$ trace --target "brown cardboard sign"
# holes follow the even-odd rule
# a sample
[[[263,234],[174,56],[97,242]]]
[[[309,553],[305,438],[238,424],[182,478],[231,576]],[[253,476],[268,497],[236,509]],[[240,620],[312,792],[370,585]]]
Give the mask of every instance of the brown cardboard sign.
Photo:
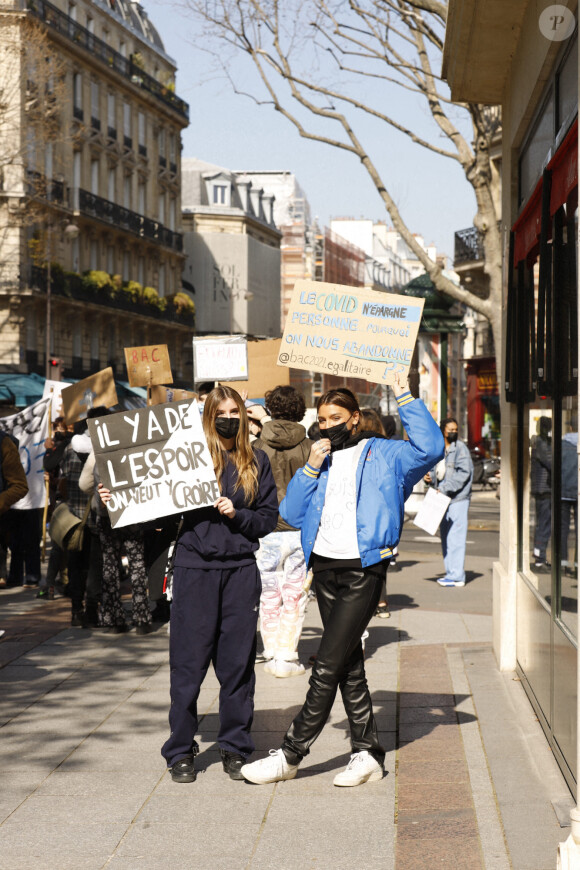
[[[108,367],[64,389],[61,394],[63,411],[67,424],[71,424],[86,417],[89,410],[95,407],[104,406],[108,408],[118,404],[118,399],[115,386],[112,367]]]
[[[124,348],[129,385],[145,387],[173,382],[173,379],[167,345],[155,345],[151,346],[129,347]]]
[[[220,381],[220,384],[227,385],[238,391],[242,390],[247,391],[249,398],[259,398],[264,397],[266,392],[273,389],[277,386],[284,386],[290,383],[290,373],[289,368],[281,368],[277,364],[281,348],[281,339],[266,339],[255,341],[249,340],[247,345],[248,353],[248,382],[235,381],[235,382]]]
[[[355,287],[304,280],[296,282],[292,297],[277,362],[281,366],[361,379],[380,384],[393,384],[396,372],[408,374],[420,325],[424,302],[421,298],[398,295]]]
[[[170,402],[174,402],[189,399],[197,399],[197,393],[183,389],[171,388],[160,385],[154,385],[150,391],[150,405],[156,405]]]

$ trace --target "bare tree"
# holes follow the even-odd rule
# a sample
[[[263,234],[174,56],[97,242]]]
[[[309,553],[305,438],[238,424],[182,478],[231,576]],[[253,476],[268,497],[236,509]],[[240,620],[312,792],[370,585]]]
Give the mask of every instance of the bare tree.
[[[440,72],[448,5],[444,0],[181,0],[182,4],[203,22],[204,40],[236,91],[240,92],[230,70],[230,53],[246,56],[257,72],[262,87],[250,96],[258,102],[269,104],[295,126],[301,136],[350,153],[359,158],[381,197],[395,229],[424,266],[436,288],[477,311],[489,320],[498,353],[501,345],[502,243],[497,211],[500,180],[489,154],[494,129],[484,105],[452,103]],[[409,137],[416,144],[448,160],[458,162],[474,192],[477,208],[473,223],[483,236],[485,288],[481,294],[455,284],[443,276],[441,266],[430,258],[409,230],[389,189],[389,179],[383,178],[355,126],[362,116],[373,118]],[[393,85],[425,104],[434,122],[434,136],[427,138],[410,128],[388,110],[388,94]],[[472,142],[462,133],[468,123]]]

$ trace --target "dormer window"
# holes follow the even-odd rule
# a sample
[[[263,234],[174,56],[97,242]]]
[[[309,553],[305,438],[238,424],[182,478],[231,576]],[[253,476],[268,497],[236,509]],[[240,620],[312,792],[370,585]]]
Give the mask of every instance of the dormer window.
[[[213,203],[225,205],[226,203],[227,186],[223,184],[213,184]]]
[[[203,179],[205,186],[208,205],[231,207],[232,201],[232,179],[230,174],[221,171],[214,174],[203,174]]]

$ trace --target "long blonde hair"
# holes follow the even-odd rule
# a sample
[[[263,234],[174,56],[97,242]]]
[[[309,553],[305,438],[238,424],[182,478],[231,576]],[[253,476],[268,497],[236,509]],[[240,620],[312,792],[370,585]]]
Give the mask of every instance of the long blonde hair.
[[[221,478],[229,458],[235,466],[238,477],[234,491],[242,487],[246,501],[250,504],[257,495],[258,487],[258,469],[254,453],[249,440],[249,428],[247,415],[242,398],[235,390],[227,386],[218,386],[207,395],[204,406],[203,419],[203,428],[211,455],[217,480],[221,489]],[[232,399],[238,407],[240,414],[240,426],[236,437],[234,449],[228,456],[223,448],[215,427],[215,423],[219,406],[224,399]]]

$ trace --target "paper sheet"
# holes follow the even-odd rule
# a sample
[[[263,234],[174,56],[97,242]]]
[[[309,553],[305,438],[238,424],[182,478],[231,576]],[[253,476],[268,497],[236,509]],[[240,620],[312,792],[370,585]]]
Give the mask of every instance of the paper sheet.
[[[429,487],[422,504],[413,521],[415,525],[424,530],[431,535],[435,535],[446,512],[451,499],[447,496],[439,492]]]

